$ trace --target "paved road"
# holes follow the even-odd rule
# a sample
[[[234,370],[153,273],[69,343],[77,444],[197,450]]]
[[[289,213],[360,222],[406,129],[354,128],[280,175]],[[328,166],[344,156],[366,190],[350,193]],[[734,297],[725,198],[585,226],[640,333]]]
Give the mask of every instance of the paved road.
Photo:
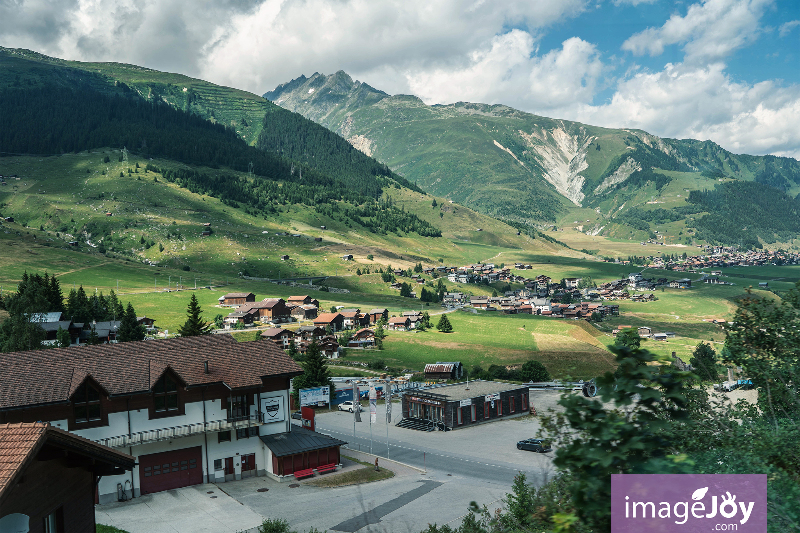
[[[389,426],[388,452],[391,459],[434,472],[473,478],[483,483],[491,483],[509,488],[518,472],[524,472],[529,481],[538,484],[552,477],[555,473],[551,455],[516,450],[516,441],[534,436],[538,427],[538,419],[509,419],[449,432],[422,432]],[[317,430],[348,442],[348,447],[366,452],[370,452],[376,455],[385,457],[387,453],[387,442],[386,425],[379,413],[379,423],[373,424],[371,440],[367,413],[362,413],[362,422],[356,425],[355,437],[353,431],[352,414],[343,412],[318,414],[316,421]]]

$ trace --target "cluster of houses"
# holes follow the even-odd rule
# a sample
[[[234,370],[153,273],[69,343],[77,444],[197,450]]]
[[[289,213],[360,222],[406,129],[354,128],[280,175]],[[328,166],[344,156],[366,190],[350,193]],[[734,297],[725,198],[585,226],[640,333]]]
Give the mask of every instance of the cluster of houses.
[[[280,323],[314,319],[318,316],[319,306],[319,301],[308,296],[292,296],[285,300],[281,298],[266,298],[256,303],[254,293],[229,293],[219,298],[219,306],[236,308],[233,312],[224,318],[224,324],[226,329],[233,327],[238,323],[246,326],[256,322],[263,322]]]
[[[684,260],[671,260],[660,257],[653,257],[649,266],[653,268],[691,272],[697,272],[703,269],[742,266],[791,265],[800,264],[800,254],[791,252],[762,250],[739,251],[736,247],[712,246],[704,246],[704,254],[689,257]]]
[[[562,318],[568,318],[577,319],[590,317],[594,313],[599,313],[603,316],[619,316],[619,305],[607,305],[598,302],[584,301],[576,303],[560,303],[548,298],[537,297],[523,291],[516,291],[501,297],[471,297],[468,304],[474,308],[490,311],[494,310],[509,314],[529,314]]]
[[[370,327],[383,320],[390,330],[412,329],[414,324],[421,318],[421,313],[405,313],[402,318],[390,318],[387,308],[373,309],[362,312],[361,308],[339,308],[336,312],[319,313],[319,301],[306,295],[291,296],[287,299],[279,298],[266,298],[256,303],[254,293],[229,293],[219,298],[219,305],[237,308],[224,319],[225,328],[230,329],[237,324],[250,325],[257,322],[274,326],[262,332],[261,337],[272,341],[282,348],[288,350],[293,346],[299,353],[304,353],[312,342],[316,342],[324,355],[330,358],[337,358],[341,352],[341,347],[335,334],[347,330],[356,330],[349,338],[347,348],[371,348],[375,346],[375,332]],[[280,326],[281,323],[300,322],[312,322],[295,329],[290,329]]]
[[[58,341],[57,337],[59,329],[68,332],[72,346],[86,344],[94,332],[99,343],[108,343],[115,342],[120,325],[120,320],[104,321],[93,321],[89,323],[75,322],[62,312],[45,312],[31,314],[29,321],[36,324],[44,330],[46,335],[43,345],[56,346]],[[137,318],[138,323],[144,326],[147,333],[152,334],[156,332],[155,321],[151,318],[144,316]]]

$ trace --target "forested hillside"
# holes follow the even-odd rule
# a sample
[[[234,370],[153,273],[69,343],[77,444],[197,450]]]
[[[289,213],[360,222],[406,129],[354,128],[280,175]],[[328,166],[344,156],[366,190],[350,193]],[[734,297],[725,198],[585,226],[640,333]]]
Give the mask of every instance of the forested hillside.
[[[339,136],[300,116],[267,103],[257,147],[249,146],[234,129],[195,114],[190,105],[184,111],[165,98],[145,97],[142,92],[104,74],[79,70],[36,55],[37,61],[0,52],[0,58],[6,67],[0,81],[0,145],[5,155],[54,155],[106,147],[127,148],[130,152],[146,158],[163,158],[208,168],[204,170],[184,170],[167,173],[166,177],[195,192],[216,196],[228,203],[268,215],[287,203],[313,206],[352,222],[377,232],[398,231],[415,232],[425,236],[440,236],[441,232],[432,225],[382,199],[384,186],[406,187],[421,193],[418,188],[353,147]],[[209,169],[228,169],[248,173],[249,178],[236,177],[223,171],[211,173]]]

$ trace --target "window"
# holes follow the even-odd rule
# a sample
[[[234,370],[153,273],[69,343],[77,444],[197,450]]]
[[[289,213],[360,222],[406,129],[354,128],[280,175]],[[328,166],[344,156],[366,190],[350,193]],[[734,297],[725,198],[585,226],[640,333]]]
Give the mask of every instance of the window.
[[[462,413],[462,409],[463,408],[459,407],[456,412],[457,412],[457,423],[458,425],[462,425],[463,424]]]
[[[228,409],[227,410],[229,419],[240,420],[248,418],[249,414],[248,395],[239,395],[237,396],[233,396],[229,401]]]
[[[509,397],[509,413],[514,413],[515,411],[515,400],[513,396],[511,397]]]
[[[156,413],[177,413],[179,409],[178,396],[178,387],[177,382],[165,374],[157,381],[154,387],[154,404]]]
[[[497,414],[498,416],[502,416],[502,400],[500,399],[499,398],[496,402],[497,408]]]
[[[230,442],[231,440],[231,431],[229,430],[227,431],[223,431],[218,433],[218,443],[226,442]]]
[[[471,405],[471,421],[474,422],[477,420],[477,412],[476,405],[472,404],[474,405]]]
[[[215,459],[214,462],[214,469],[215,471],[224,469],[223,468],[222,463],[222,459]]]
[[[63,507],[61,507],[44,517],[44,525],[43,529],[45,533],[64,533],[64,524]]]
[[[252,437],[258,437],[258,427],[250,427],[246,428],[237,429],[237,439],[242,439]]]
[[[74,413],[76,423],[87,423],[93,421],[101,420],[101,414],[100,395],[99,391],[85,381],[77,390],[73,397]]]
[[[489,419],[490,417],[490,402],[485,402],[484,415],[484,419]]]

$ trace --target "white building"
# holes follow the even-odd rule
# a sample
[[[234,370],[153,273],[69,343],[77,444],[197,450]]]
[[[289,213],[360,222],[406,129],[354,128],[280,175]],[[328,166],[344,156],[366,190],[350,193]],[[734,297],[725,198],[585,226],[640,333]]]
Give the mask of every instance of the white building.
[[[4,391],[0,396],[0,424],[34,420],[45,422],[132,455],[138,460],[133,472],[103,477],[99,483],[99,502],[116,501],[119,488],[134,496],[206,482],[220,482],[267,474],[280,480],[301,469],[339,463],[338,447],[344,442],[291,426],[289,412],[290,379],[302,373],[301,368],[270,340],[237,343],[229,334],[23,352],[3,354],[0,376]]]

